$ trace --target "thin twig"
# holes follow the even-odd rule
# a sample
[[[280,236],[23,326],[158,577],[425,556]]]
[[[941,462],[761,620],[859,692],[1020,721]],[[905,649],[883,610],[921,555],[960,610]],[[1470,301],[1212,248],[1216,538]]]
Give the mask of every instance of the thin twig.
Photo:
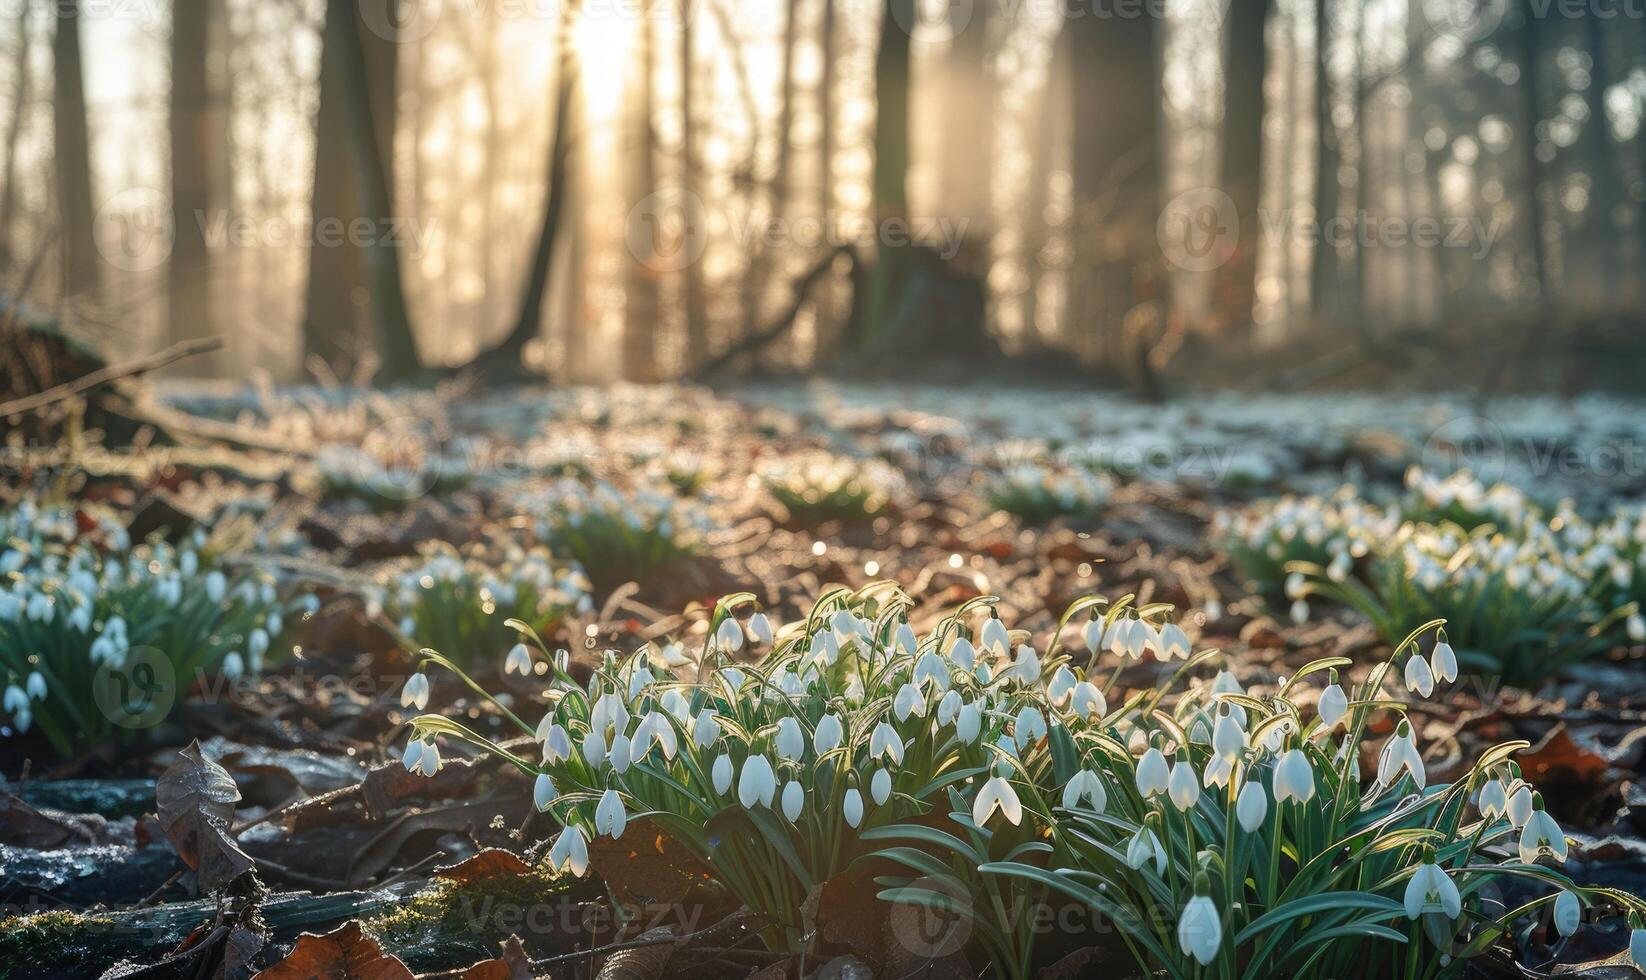
[[[206,338],[179,343],[147,357],[108,366],[88,373],[74,380],[23,398],[0,404],[0,418],[14,416],[36,411],[114,381],[160,369],[183,359],[217,350],[223,346],[222,338]]]

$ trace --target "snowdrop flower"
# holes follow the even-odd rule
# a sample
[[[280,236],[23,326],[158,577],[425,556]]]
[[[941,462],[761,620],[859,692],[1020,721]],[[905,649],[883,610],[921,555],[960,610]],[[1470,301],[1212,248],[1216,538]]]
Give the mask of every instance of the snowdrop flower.
[[[946,727],[954,721],[962,706],[963,702],[958,691],[950,689],[941,699],[934,714],[939,726]]]
[[[1108,706],[1102,691],[1089,681],[1081,681],[1073,687],[1070,696],[1070,709],[1075,715],[1088,721],[1097,721],[1108,712]]]
[[[1529,864],[1544,856],[1552,857],[1558,862],[1563,862],[1567,859],[1568,847],[1566,839],[1557,822],[1543,808],[1541,795],[1534,795],[1534,810],[1521,831],[1518,843],[1519,856],[1522,861]]]
[[[912,627],[905,621],[900,625],[895,634],[894,640],[897,647],[908,656],[914,656],[918,646],[918,641]]]
[[[1300,625],[1305,623],[1309,620],[1310,611],[1307,603],[1304,599],[1298,598],[1291,604],[1289,612],[1290,617],[1294,623]]]
[[[48,691],[45,677],[38,671],[32,671],[25,682],[25,690],[31,700],[42,701],[46,699]]]
[[[774,634],[772,626],[768,618],[761,612],[755,612],[749,621],[749,631],[756,643],[763,646],[771,644]]]
[[[427,777],[432,777],[437,774],[442,764],[437,744],[434,740],[430,738],[423,746],[418,762],[416,771]]]
[[[629,738],[622,734],[616,734],[611,741],[607,756],[607,761],[618,774],[623,774],[629,767],[632,761],[632,744]]]
[[[592,730],[604,733],[610,729],[620,733],[626,730],[630,719],[629,711],[621,699],[611,692],[607,692],[597,699],[590,713],[590,723]],[[678,692],[669,692],[678,696]]]
[[[233,679],[240,677],[244,672],[244,662],[241,654],[236,651],[231,651],[224,656],[220,669],[223,675],[228,678]]]
[[[1377,781],[1382,786],[1391,786],[1398,780],[1402,771],[1410,774],[1417,788],[1421,790],[1425,784],[1425,771],[1421,756],[1414,743],[1410,723],[1402,719],[1396,731],[1385,744],[1380,753]]]
[[[1101,811],[1106,808],[1107,798],[1106,790],[1101,779],[1096,773],[1089,770],[1081,770],[1073,775],[1065,786],[1061,804],[1066,809],[1072,809],[1078,806],[1083,797],[1089,802],[1091,809]]]
[[[1230,713],[1225,711],[1220,713],[1213,730],[1212,745],[1218,756],[1231,760],[1237,757],[1246,746],[1246,736],[1239,721]]]
[[[1327,569],[1328,578],[1335,582],[1344,582],[1352,568],[1352,557],[1347,550],[1336,553],[1330,562]]]
[[[716,713],[710,709],[704,708],[698,714],[693,724],[693,744],[699,748],[706,748],[714,743],[720,737],[721,729]]]
[[[597,833],[608,834],[614,839],[620,838],[626,826],[627,816],[621,797],[615,789],[608,788],[603,793],[596,807],[594,822]]]
[[[762,755],[752,755],[746,760],[738,781],[738,799],[745,809],[753,809],[756,804],[769,808],[775,796],[776,790],[775,774],[770,762]]]
[[[1145,650],[1148,637],[1148,629],[1136,618],[1123,618],[1114,624],[1107,634],[1110,652],[1123,657],[1134,660],[1139,659]]]
[[[1025,705],[1017,714],[1014,727],[1014,736],[1018,752],[1022,752],[1042,738],[1047,737],[1047,728],[1045,718],[1037,708]]]
[[[1208,763],[1202,777],[1202,783],[1205,787],[1209,788],[1215,785],[1220,788],[1226,787],[1233,777],[1234,769],[1234,761],[1222,756],[1213,756]]]
[[[1638,925],[1639,920],[1631,916],[1632,926],[1629,942],[1629,951],[1630,957],[1638,969],[1646,970],[1646,929]]]
[[[1243,786],[1237,798],[1236,807],[1237,820],[1243,830],[1248,833],[1256,833],[1261,827],[1267,814],[1268,804],[1268,797],[1261,783],[1254,779],[1249,779]]]
[[[861,795],[857,788],[853,787],[846,790],[843,801],[843,816],[849,826],[855,828],[860,824],[863,815],[864,807]]]
[[[52,618],[54,609],[53,604],[49,596],[42,592],[36,592],[29,597],[26,609],[26,614],[28,619],[35,622],[49,622]]]
[[[1142,757],[1137,766],[1135,775],[1138,791],[1145,799],[1168,792],[1169,774],[1167,762],[1162,752],[1157,748],[1151,746]]]
[[[1427,912],[1438,912],[1453,921],[1461,914],[1461,899],[1457,888],[1445,871],[1435,864],[1431,853],[1426,861],[1413,874],[1404,893],[1404,906],[1408,918],[1414,920]]]
[[[1509,818],[1512,826],[1517,828],[1522,827],[1527,823],[1533,813],[1534,801],[1534,795],[1530,787],[1521,782],[1510,794],[1504,811]]]
[[[420,738],[413,737],[408,742],[402,757],[402,762],[407,771],[415,773],[419,771],[424,744]]]
[[[1195,893],[1185,907],[1179,920],[1177,933],[1180,949],[1186,955],[1190,955],[1203,966],[1207,966],[1216,958],[1222,942],[1223,934],[1222,925],[1216,906],[1209,896],[1210,886],[1209,877],[1200,871],[1195,878]]]
[[[1554,903],[1553,914],[1554,925],[1561,936],[1568,937],[1576,932],[1582,922],[1582,908],[1579,899],[1573,892],[1563,889],[1558,895]]]
[[[1016,791],[1005,777],[996,775],[985,782],[974,802],[972,817],[975,826],[983,827],[997,808],[1012,825],[1020,824],[1022,817],[1022,807]]]
[[[547,810],[552,802],[559,795],[552,779],[546,772],[538,775],[534,781],[533,798],[537,810],[542,811]]]
[[[833,750],[840,745],[843,738],[843,729],[839,717],[833,713],[827,713],[819,721],[813,736],[813,746],[816,753],[821,756]]]
[[[1245,694],[1244,688],[1234,676],[1226,670],[1220,670],[1214,678],[1210,688],[1210,693],[1214,696],[1220,694]],[[1246,725],[1248,720],[1246,709],[1239,704],[1225,703],[1224,707],[1234,716],[1242,727]]]
[[[912,714],[925,715],[925,702],[921,688],[912,683],[906,683],[901,686],[894,700],[894,714],[898,721],[904,721]]]
[[[734,653],[741,649],[744,641],[744,635],[741,625],[729,615],[720,623],[715,635],[715,648],[724,653]]]
[[[839,655],[839,645],[832,633],[820,629],[812,638],[809,649],[812,659],[831,666],[837,662]]]
[[[1199,780],[1191,762],[1186,758],[1178,761],[1172,768],[1168,780],[1168,794],[1171,801],[1180,811],[1186,811],[1196,805],[1201,795]]]
[[[1033,648],[1025,644],[1018,646],[1015,660],[1008,673],[1019,683],[1025,685],[1031,685],[1039,680],[1042,668],[1038,655]]]
[[[92,608],[89,603],[76,606],[66,619],[70,627],[82,633],[89,632],[91,627]]]
[[[1085,628],[1083,637],[1089,651],[1096,654],[1105,649],[1104,621],[1100,618],[1094,618],[1088,622]]]
[[[420,671],[408,678],[402,689],[401,696],[401,707],[414,707],[419,711],[425,710],[429,699],[430,687],[426,674]]]
[[[904,757],[904,746],[901,738],[889,724],[883,721],[878,723],[871,735],[869,755],[871,759],[884,755],[894,764],[901,765]]]
[[[605,761],[607,750],[603,734],[596,730],[588,733],[584,738],[581,744],[583,758],[591,768],[598,770]]]
[[[1428,663],[1414,651],[1409,657],[1405,666],[1405,684],[1408,690],[1424,698],[1430,697],[1434,688],[1434,676]]]
[[[969,672],[975,669],[977,660],[975,648],[969,640],[963,636],[956,639],[949,651],[949,659],[959,668]]]
[[[1458,662],[1454,651],[1449,643],[1442,641],[1437,643],[1431,653],[1430,664],[1434,676],[1441,682],[1448,683],[1455,681],[1458,676]]]
[[[1174,657],[1187,659],[1191,651],[1190,642],[1185,632],[1176,623],[1168,623],[1160,629],[1159,638],[1159,649],[1162,660],[1171,661]]]
[[[733,777],[733,765],[728,754],[722,753],[716,759],[711,768],[711,779],[713,787],[717,795],[725,795],[731,785]]]
[[[227,579],[221,571],[214,570],[207,575],[205,582],[205,591],[208,599],[214,603],[221,603],[225,597],[227,590]]]
[[[777,734],[774,741],[775,749],[779,758],[785,760],[798,760],[804,755],[805,740],[798,721],[792,716],[785,716],[779,721]]]
[[[979,644],[983,650],[988,651],[998,656],[1006,656],[1010,648],[1010,641],[1009,634],[1003,622],[992,614],[983,624],[979,634]]]
[[[1150,827],[1145,825],[1139,827],[1128,845],[1125,859],[1128,866],[1135,870],[1141,870],[1152,861],[1157,874],[1164,874],[1167,860],[1165,852],[1158,837]]]
[[[636,759],[643,759],[649,752],[653,743],[660,747],[666,759],[673,760],[678,750],[678,739],[673,726],[665,713],[654,710],[648,712],[637,726],[631,740],[631,758]]]
[[[1348,710],[1348,699],[1342,687],[1338,684],[1335,669],[1332,673],[1331,683],[1321,693],[1317,707],[1318,712],[1325,730],[1329,732],[1335,729],[1342,720]]]
[[[589,862],[586,837],[579,827],[568,825],[562,830],[549,852],[548,858],[551,869],[555,870],[568,869],[577,877],[582,877],[587,873]]]
[[[1626,633],[1630,640],[1636,643],[1646,642],[1646,617],[1637,612],[1629,615],[1626,619]]]
[[[928,651],[919,658],[913,672],[913,685],[922,686],[929,684],[936,689],[945,690],[949,687],[949,671],[944,661],[933,652]]]
[[[1306,754],[1302,749],[1292,749],[1282,755],[1276,765],[1273,780],[1274,795],[1277,805],[1293,799],[1301,804],[1306,803],[1314,796],[1315,790],[1314,772]]]
[[[981,731],[982,715],[981,709],[975,701],[967,704],[960,708],[955,721],[956,736],[962,743],[969,744],[975,742]]]
[[[630,675],[627,697],[631,701],[635,700],[639,694],[654,682],[654,678],[648,668],[641,666]]]
[[[532,668],[531,656],[528,649],[524,643],[516,643],[507,654],[504,666],[504,674],[517,673],[524,677],[530,675]]]
[[[884,768],[879,768],[871,779],[871,797],[877,805],[883,805],[890,796],[892,788],[892,780],[889,771]]]
[[[782,811],[787,820],[792,823],[798,819],[803,809],[804,799],[804,792],[803,788],[798,780],[789,780],[781,792],[781,805]]]
[[[544,759],[547,764],[554,764],[570,758],[573,752],[569,734],[565,728],[558,724],[553,724],[548,730],[544,739]]]

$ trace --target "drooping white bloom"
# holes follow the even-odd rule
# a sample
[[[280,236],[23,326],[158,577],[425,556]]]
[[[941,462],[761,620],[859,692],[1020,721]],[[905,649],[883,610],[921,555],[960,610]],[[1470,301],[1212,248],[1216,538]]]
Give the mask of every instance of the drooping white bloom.
[[[653,710],[648,712],[637,726],[631,740],[631,756],[636,760],[645,758],[654,743],[661,749],[665,758],[672,760],[678,751],[678,738],[668,715],[661,711]]]
[[[1335,682],[1328,685],[1321,693],[1317,709],[1325,729],[1330,732],[1341,722],[1348,709],[1348,699],[1341,686]]]
[[[1156,834],[1148,826],[1140,826],[1128,845],[1126,853],[1126,864],[1134,870],[1141,870],[1152,861],[1158,874],[1164,874],[1166,865],[1166,854]]]
[[[713,744],[720,737],[721,729],[716,713],[708,708],[702,708],[693,723],[693,744],[699,748],[706,748]]]
[[[572,749],[569,734],[563,726],[552,722],[552,715],[546,715],[539,727],[539,732],[544,743],[544,760],[551,765],[571,757]]]
[[[1310,613],[1309,607],[1306,600],[1299,598],[1292,602],[1289,612],[1290,617],[1293,622],[1300,625],[1308,621]]]
[[[915,655],[918,646],[918,642],[915,632],[908,623],[904,622],[896,630],[894,639],[897,647],[905,654],[911,657]]]
[[[1182,812],[1194,807],[1201,795],[1199,780],[1192,764],[1186,757],[1173,764],[1168,780],[1168,795],[1172,803]]]
[[[811,658],[816,662],[831,666],[836,663],[839,657],[840,649],[839,644],[832,633],[825,630],[820,630],[812,637],[809,649]]]
[[[934,652],[928,651],[917,660],[912,676],[914,685],[919,686],[929,685],[936,690],[946,690],[950,682],[948,665]]]
[[[554,782],[548,773],[542,773],[537,776],[534,782],[533,798],[536,809],[542,811],[547,809],[558,794]]]
[[[1646,969],[1646,928],[1633,928],[1630,933],[1629,948],[1630,957],[1638,969]]]
[[[1003,622],[994,616],[990,616],[983,624],[979,634],[979,644],[981,648],[998,656],[1006,656],[1010,648],[1010,641],[1009,634]]]
[[[437,774],[442,764],[437,743],[431,738],[424,745],[418,761],[417,772],[427,777],[432,777]]]
[[[609,731],[623,732],[627,730],[630,714],[622,699],[612,692],[607,692],[597,699],[590,713],[590,724],[592,729],[603,734]],[[678,696],[678,692],[670,691],[674,694]]]
[[[1140,759],[1136,769],[1136,783],[1139,792],[1145,799],[1168,791],[1169,773],[1167,762],[1162,752],[1157,747],[1150,747]]]
[[[1098,774],[1089,770],[1081,770],[1073,775],[1065,786],[1062,801],[1063,808],[1072,809],[1078,806],[1081,799],[1085,798],[1093,810],[1101,811],[1106,808],[1107,798],[1106,788]]]
[[[741,625],[729,615],[720,624],[716,632],[715,643],[717,649],[725,653],[734,653],[741,649],[744,641],[744,635]]]
[[[1428,662],[1414,652],[1408,659],[1405,668],[1404,677],[1407,690],[1427,699],[1432,693],[1434,688],[1434,677]]]
[[[1482,786],[1477,802],[1477,806],[1483,818],[1489,821],[1505,815],[1507,809],[1507,795],[1505,787],[1502,781],[1498,779],[1490,779]]]
[[[594,822],[597,833],[608,834],[614,839],[620,838],[626,826],[627,818],[626,811],[620,796],[615,789],[608,788],[603,793],[596,807]]]
[[[582,741],[581,746],[582,755],[586,763],[592,768],[597,770],[604,764],[607,752],[607,748],[603,734],[597,730],[588,733]]]
[[[1244,688],[1231,672],[1220,670],[1213,680],[1209,690],[1212,695],[1225,694],[1245,694]],[[1246,726],[1248,720],[1246,710],[1242,705],[1231,703],[1225,703],[1224,707],[1238,720],[1242,727]]]
[[[626,772],[632,761],[632,744],[630,739],[622,734],[617,734],[612,738],[607,755],[607,761],[617,773],[621,775]]]
[[[403,766],[409,771],[415,773],[419,771],[420,763],[424,744],[421,739],[414,737],[408,741],[402,757]],[[12,710],[8,703],[8,710]]]
[[[843,737],[843,729],[839,717],[833,713],[826,713],[819,721],[813,735],[813,748],[819,756],[823,755],[833,750],[840,745]]]
[[[1014,726],[1014,739],[1019,753],[1025,751],[1039,740],[1047,736],[1047,728],[1045,718],[1039,710],[1026,704],[1017,714]]]
[[[46,699],[48,692],[46,681],[42,673],[38,671],[32,671],[25,682],[25,689],[31,700],[42,701]]]
[[[879,768],[871,779],[870,787],[871,791],[871,797],[877,805],[883,805],[890,796],[892,788],[892,781],[890,773],[886,768]]]
[[[640,693],[652,685],[655,679],[650,670],[644,666],[640,666],[632,672],[629,678],[627,694],[628,698],[631,702],[639,697]]]
[[[1450,644],[1443,641],[1437,643],[1431,653],[1430,664],[1433,674],[1439,681],[1448,683],[1456,680],[1459,674],[1457,658],[1453,649]]]
[[[1256,833],[1261,827],[1267,814],[1268,804],[1268,797],[1261,783],[1254,779],[1248,779],[1242,788],[1237,798],[1236,807],[1237,822],[1246,833]]]
[[[568,824],[559,835],[549,852],[548,858],[551,869],[555,870],[568,869],[577,877],[582,877],[587,873],[589,862],[586,837],[581,829]]]
[[[957,638],[950,648],[948,655],[950,660],[959,668],[969,672],[975,669],[977,660],[976,651],[972,643],[966,637],[962,636]]]
[[[883,721],[878,723],[871,735],[869,756],[872,759],[884,756],[894,764],[901,765],[904,757],[904,745],[902,739],[891,725]]]
[[[1071,698],[1073,690],[1079,681],[1066,665],[1060,665],[1053,673],[1046,686],[1046,697],[1054,706],[1061,707]]]
[[[722,753],[716,759],[711,768],[711,781],[716,794],[725,795],[733,780],[733,763],[727,754]]]
[[[1553,919],[1555,927],[1561,936],[1568,937],[1576,932],[1582,922],[1582,906],[1576,894],[1571,891],[1563,889],[1556,898],[1553,909]]]
[[[1084,639],[1087,647],[1094,655],[1105,649],[1104,621],[1100,618],[1093,618],[1086,626],[1084,632]]]
[[[224,573],[218,570],[213,570],[206,576],[205,585],[205,591],[208,599],[213,603],[221,603],[226,596],[227,588],[227,581]]]
[[[1246,735],[1240,723],[1231,712],[1220,712],[1213,731],[1212,743],[1214,750],[1220,757],[1231,760],[1237,757],[1246,746]]]
[[[863,815],[864,807],[861,795],[857,788],[853,787],[846,790],[843,800],[843,816],[849,826],[855,828],[860,824]]]
[[[1041,672],[1041,664],[1038,654],[1031,646],[1024,644],[1018,646],[1015,660],[1008,672],[1017,683],[1024,685],[1031,685],[1039,680]]]
[[[504,671],[505,675],[517,673],[524,677],[530,675],[532,668],[532,663],[528,647],[523,643],[516,643],[510,650],[505,658]]]
[[[969,744],[975,742],[981,732],[982,712],[978,703],[974,701],[961,707],[957,715],[955,723],[956,736],[962,743]]]
[[[426,674],[420,671],[409,677],[403,686],[400,699],[402,707],[414,707],[419,711],[425,710],[429,699],[430,687]]]
[[[987,780],[979,791],[972,810],[973,823],[979,827],[984,826],[995,810],[999,809],[1009,822],[1014,825],[1020,824],[1022,817],[1022,807],[1016,791],[1005,777],[997,775]]]
[[[1396,731],[1385,744],[1380,753],[1377,781],[1384,786],[1394,785],[1403,771],[1409,773],[1418,789],[1424,788],[1426,778],[1424,765],[1421,756],[1414,743],[1409,722],[1402,721]]]
[[[805,791],[798,780],[790,780],[785,785],[781,794],[781,806],[784,816],[792,823],[798,819],[803,809]]]
[[[1531,864],[1543,856],[1553,857],[1557,862],[1563,862],[1567,859],[1568,845],[1562,830],[1552,816],[1538,805],[1522,829],[1518,843],[1518,850],[1521,861]]]
[[[797,760],[804,755],[805,739],[798,721],[792,716],[785,716],[779,721],[778,729],[774,742],[775,749],[780,759]]]
[[[904,721],[912,714],[925,715],[925,699],[921,688],[912,683],[905,683],[899,689],[894,700],[894,715],[900,721]]]
[[[939,725],[945,727],[953,723],[963,704],[961,697],[958,691],[950,689],[945,694],[938,704],[935,714],[935,718]]]
[[[1629,615],[1626,620],[1626,635],[1635,643],[1646,642],[1646,617],[1637,612]]]
[[[1191,645],[1185,632],[1176,623],[1168,623],[1161,628],[1159,635],[1159,651],[1162,660],[1169,661],[1175,658],[1187,659],[1191,651]]]
[[[1177,934],[1180,948],[1183,953],[1192,957],[1203,966],[1209,965],[1216,957],[1221,946],[1223,935],[1222,924],[1215,905],[1209,896],[1197,894],[1187,903],[1179,920]]]
[[[1107,714],[1108,708],[1105,698],[1100,689],[1088,681],[1080,681],[1073,689],[1070,696],[1070,709],[1076,715],[1088,721],[1095,721]]]
[[[763,646],[768,645],[773,641],[774,633],[771,623],[764,613],[757,612],[749,619],[749,632],[757,643]]]
[[[247,640],[247,650],[249,655],[253,657],[260,657],[268,652],[270,645],[269,633],[261,628],[255,628],[250,631]]]
[[[1235,764],[1230,758],[1215,755],[1209,760],[1202,776],[1202,785],[1208,788],[1215,786],[1221,788],[1226,786],[1233,777]]]
[[[744,809],[753,809],[757,804],[769,808],[776,794],[776,784],[775,773],[769,760],[762,754],[748,757],[738,778],[738,798]]]
[[[1513,826],[1518,828],[1524,826],[1530,818],[1533,811],[1534,801],[1534,794],[1528,785],[1521,783],[1510,793],[1505,812]]]
[[[1430,860],[1420,866],[1413,874],[1404,893],[1404,908],[1409,919],[1416,919],[1424,913],[1439,912],[1449,919],[1455,919],[1461,914],[1461,899],[1456,885],[1444,871]]]
[[[1314,772],[1305,751],[1293,748],[1282,755],[1275,766],[1273,781],[1274,796],[1277,804],[1292,800],[1305,804],[1314,796],[1315,790]]]
[[[221,666],[221,671],[225,677],[232,679],[240,677],[244,671],[244,660],[237,651],[232,651],[224,656]]]

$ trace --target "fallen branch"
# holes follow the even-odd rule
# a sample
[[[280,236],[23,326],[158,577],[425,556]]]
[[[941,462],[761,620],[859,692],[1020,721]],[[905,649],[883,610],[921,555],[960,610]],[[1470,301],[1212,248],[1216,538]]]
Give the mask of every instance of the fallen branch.
[[[738,357],[754,354],[787,332],[801,311],[813,286],[828,273],[839,256],[846,255],[854,267],[860,262],[856,249],[849,243],[832,248],[795,282],[793,297],[789,306],[768,325],[750,336],[736,342],[728,349],[701,365],[691,373],[694,380],[703,380],[723,369]]]
[[[107,384],[160,369],[187,358],[214,351],[224,346],[222,338],[206,338],[177,344],[152,355],[98,369],[73,380],[23,398],[0,404],[0,418],[7,418],[37,411]]]

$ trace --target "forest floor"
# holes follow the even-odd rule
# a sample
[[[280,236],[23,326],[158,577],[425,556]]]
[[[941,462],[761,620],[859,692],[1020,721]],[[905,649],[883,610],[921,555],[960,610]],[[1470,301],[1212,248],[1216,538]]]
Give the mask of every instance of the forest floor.
[[[537,874],[516,858],[553,834],[524,776],[455,747],[438,777],[424,781],[400,766],[407,714],[398,695],[412,664],[407,635],[373,599],[437,541],[476,555],[535,546],[544,503],[569,480],[671,499],[692,552],[632,585],[596,578],[589,603],[564,615],[551,638],[585,675],[602,651],[700,635],[717,596],[748,589],[776,619],[799,617],[826,587],[892,579],[917,600],[917,621],[984,594],[999,595],[1002,618],[1046,641],[1069,602],[1087,592],[1175,603],[1197,649],[1218,647],[1247,690],[1263,690],[1327,653],[1370,664],[1388,648],[1364,619],[1326,602],[1295,618],[1284,599],[1251,594],[1219,542],[1215,516],[1289,493],[1325,493],[1349,479],[1370,499],[1398,495],[1408,467],[1470,470],[1588,508],[1646,491],[1628,457],[1646,442],[1646,410],[1614,399],[1466,401],[1411,396],[1205,397],[1158,406],[1082,391],[795,382],[716,391],[673,386],[480,393],[454,389],[349,397],[317,390],[166,388],[167,404],[215,423],[195,445],[56,451],[17,469],[22,487],[71,470],[70,502],[118,511],[134,535],[243,526],[242,560],[320,598],[320,609],[286,631],[301,656],[271,657],[255,682],[186,690],[166,722],[67,759],[32,733],[0,739],[0,974],[82,976],[116,968],[124,976],[232,975],[291,956],[289,975],[351,957],[358,975],[591,975],[611,957],[592,954],[664,925],[692,940],[661,946],[669,975],[740,976],[771,966],[731,921],[720,933],[704,928],[735,911],[696,884],[672,882],[665,847],[594,856],[602,875],[703,917],[693,922],[616,921],[603,888]],[[1646,672],[1641,648],[1622,645],[1523,690],[1464,680],[1418,708],[1432,780],[1452,778],[1485,746],[1520,737],[1534,746],[1521,758],[1574,843],[1567,869],[1578,881],[1646,891]],[[224,929],[223,897],[206,894],[156,818],[155,782],[191,741],[234,778],[233,836],[263,887],[235,899],[258,910]],[[815,459],[873,461],[885,500],[861,514],[788,507],[770,490],[774,475]],[[1000,509],[1000,475],[1050,461],[1103,475],[1102,505],[1041,519]],[[502,731],[497,710],[448,677],[436,680],[431,703],[482,732]],[[473,658],[475,679],[526,704],[532,694],[504,675],[502,648]],[[1613,930],[1560,951],[1567,964],[1612,956],[1626,935]],[[1126,671],[1123,687],[1151,686],[1164,667],[1146,659]],[[292,954],[301,933],[326,935]]]

